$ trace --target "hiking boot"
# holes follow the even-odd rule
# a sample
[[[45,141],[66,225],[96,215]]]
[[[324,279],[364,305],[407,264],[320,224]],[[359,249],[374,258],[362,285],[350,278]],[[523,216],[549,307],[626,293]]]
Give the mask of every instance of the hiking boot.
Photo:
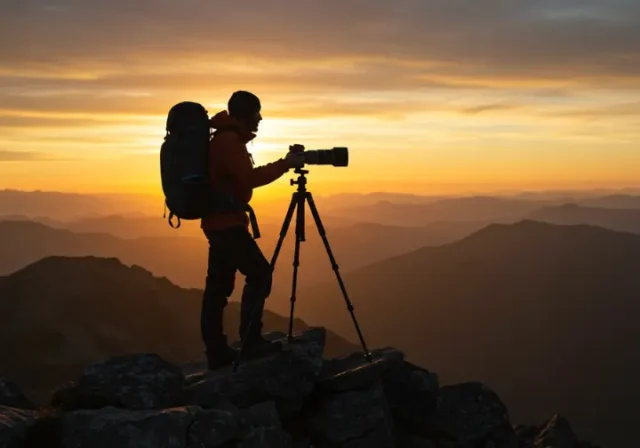
[[[243,344],[242,349],[242,357],[255,357],[264,356],[275,353],[281,350],[283,346],[282,342],[278,341],[274,341],[272,342],[266,339],[262,335],[258,335],[246,340]]]
[[[221,348],[211,353],[207,352],[207,360],[208,370],[212,371],[217,370],[225,366],[230,365],[233,363],[237,355],[236,351],[230,348],[226,345],[223,345]]]

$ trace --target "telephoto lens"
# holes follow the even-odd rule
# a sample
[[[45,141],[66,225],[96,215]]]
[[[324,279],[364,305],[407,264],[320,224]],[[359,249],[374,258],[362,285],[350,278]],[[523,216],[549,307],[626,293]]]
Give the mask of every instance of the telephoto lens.
[[[348,147],[334,147],[336,148],[329,149],[307,150],[301,153],[303,157],[305,164],[316,165],[329,165],[337,167],[344,167],[348,166]]]

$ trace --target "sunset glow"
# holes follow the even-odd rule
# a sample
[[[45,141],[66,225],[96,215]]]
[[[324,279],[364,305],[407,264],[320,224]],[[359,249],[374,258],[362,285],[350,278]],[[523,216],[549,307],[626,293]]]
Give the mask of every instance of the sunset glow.
[[[203,8],[202,18],[180,14],[181,7],[142,1],[133,5],[118,0],[108,9],[98,2],[59,1],[54,5],[43,1],[11,3],[1,19],[0,78],[0,187],[73,191],[129,191],[159,194],[158,153],[168,109],[179,100],[201,101],[212,114],[224,108],[229,95],[236,89],[251,90],[262,98],[264,119],[257,139],[249,148],[261,164],[282,156],[290,143],[302,143],[308,148],[350,147],[350,168],[311,167],[313,183],[325,193],[363,190],[439,192],[449,191],[639,186],[636,173],[640,172],[640,96],[639,9],[630,2],[563,1],[559,4],[516,1],[510,8],[503,2],[447,2],[447,6],[433,2],[406,1],[400,9],[387,2],[359,2],[299,3],[295,7],[284,1],[258,3],[242,14],[230,7],[192,0],[188,9]],[[288,181],[282,179],[262,195],[275,196],[289,191]],[[208,9],[215,9],[213,22],[202,27]],[[240,22],[248,35],[235,30]]]

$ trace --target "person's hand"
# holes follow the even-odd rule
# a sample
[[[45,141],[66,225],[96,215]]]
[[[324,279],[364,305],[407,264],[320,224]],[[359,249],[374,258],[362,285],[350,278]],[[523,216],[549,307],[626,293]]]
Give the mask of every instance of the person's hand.
[[[289,168],[295,168],[302,167],[304,164],[304,159],[303,155],[299,152],[288,152],[285,158],[285,160]]]
[[[294,144],[289,146],[289,152],[298,153],[303,152],[305,148],[304,145],[298,144]]]

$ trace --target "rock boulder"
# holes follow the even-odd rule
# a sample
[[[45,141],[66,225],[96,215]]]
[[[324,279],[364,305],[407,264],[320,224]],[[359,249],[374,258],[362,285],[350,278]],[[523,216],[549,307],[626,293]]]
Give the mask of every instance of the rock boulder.
[[[323,357],[325,330],[311,327],[290,342],[281,334],[271,334],[266,337],[284,342],[282,351],[259,358],[243,360],[235,373],[231,365],[212,372],[206,371],[197,363],[182,367],[173,365],[154,354],[117,356],[87,367],[77,381],[56,391],[52,408],[32,410],[0,405],[0,448],[104,448],[428,448],[595,448],[577,439],[566,419],[556,415],[541,425],[513,427],[506,408],[496,393],[483,384],[475,382],[440,386],[437,374],[407,362],[402,352],[392,348],[373,350],[370,363],[361,352],[328,360]],[[4,402],[25,407],[30,405],[14,384],[4,380],[0,388]]]

